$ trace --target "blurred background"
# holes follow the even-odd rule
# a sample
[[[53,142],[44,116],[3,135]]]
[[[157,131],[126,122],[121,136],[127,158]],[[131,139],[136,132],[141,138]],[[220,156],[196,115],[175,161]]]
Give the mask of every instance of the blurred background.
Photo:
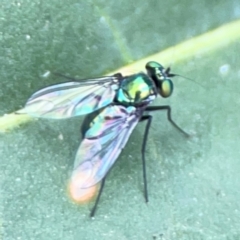
[[[118,162],[107,178],[106,185],[94,220],[88,216],[93,203],[82,206],[75,205],[67,195],[67,182],[72,169],[74,157],[81,138],[80,133],[81,117],[62,121],[39,120],[0,135],[0,238],[5,239],[66,239],[82,240],[103,239],[154,239],[158,240],[177,239],[217,239],[240,239],[239,223],[240,219],[239,143],[239,96],[240,60],[239,53],[240,45],[239,41],[217,51],[207,54],[195,56],[176,64],[173,53],[171,66],[174,72],[193,79],[203,85],[202,87],[184,78],[174,78],[175,92],[170,99],[156,99],[154,105],[169,104],[172,108],[174,120],[184,129],[195,136],[191,139],[186,139],[169,124],[165,113],[155,113],[146,152],[149,193],[149,204],[144,202],[141,157],[141,141],[145,124],[139,124],[131,137]],[[0,116],[23,107],[30,95],[39,89],[63,80],[48,74],[52,72],[59,72],[66,75],[81,78],[100,76],[128,64],[219,27],[224,24],[240,18],[240,5],[238,0],[222,1],[157,0],[119,1],[84,1],[68,0],[64,1],[22,0],[17,1],[1,0],[0,8]]]

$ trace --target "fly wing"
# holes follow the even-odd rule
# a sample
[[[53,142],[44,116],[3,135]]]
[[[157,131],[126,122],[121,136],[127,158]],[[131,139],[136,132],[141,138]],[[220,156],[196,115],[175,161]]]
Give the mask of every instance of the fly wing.
[[[25,113],[35,117],[58,119],[74,117],[75,116],[87,114],[106,106],[110,104],[113,100],[115,95],[115,91],[119,86],[119,76],[115,76],[105,77],[93,79],[83,80],[79,82],[72,81],[72,82],[63,83],[47,87],[34,93],[27,102],[24,108],[16,113]]]
[[[77,152],[74,165],[74,169],[70,181],[72,186],[74,186],[74,195],[81,195],[86,189],[95,185],[104,178],[118,157],[125,145],[130,135],[137,124],[142,114],[142,113],[133,107],[118,106],[114,105],[106,108],[93,120],[91,126],[85,135]]]

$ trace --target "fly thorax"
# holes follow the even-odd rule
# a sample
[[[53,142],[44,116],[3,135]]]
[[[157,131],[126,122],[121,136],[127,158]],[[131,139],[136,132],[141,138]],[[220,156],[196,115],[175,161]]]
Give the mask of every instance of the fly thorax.
[[[116,101],[122,104],[133,105],[138,105],[147,101],[151,101],[154,96],[155,98],[156,94],[155,86],[153,82],[148,76],[143,73],[139,73],[128,77],[122,81],[118,91],[117,92],[116,97]]]

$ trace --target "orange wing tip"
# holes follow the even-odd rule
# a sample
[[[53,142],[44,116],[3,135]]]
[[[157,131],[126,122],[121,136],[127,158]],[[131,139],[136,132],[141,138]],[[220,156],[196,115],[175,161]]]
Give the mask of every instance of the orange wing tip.
[[[86,203],[93,199],[96,194],[98,190],[98,186],[97,184],[91,187],[87,188],[81,188],[80,186],[84,185],[83,184],[83,179],[85,179],[85,177],[81,175],[84,175],[85,174],[80,174],[77,176],[73,176],[75,177],[70,179],[68,186],[68,191],[71,199],[75,202],[81,204]]]

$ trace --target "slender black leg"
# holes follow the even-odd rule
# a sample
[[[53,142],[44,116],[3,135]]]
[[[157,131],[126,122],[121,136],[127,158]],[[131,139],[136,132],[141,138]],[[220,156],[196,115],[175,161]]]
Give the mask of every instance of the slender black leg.
[[[90,217],[93,217],[95,214],[97,207],[99,201],[103,190],[105,184],[105,180],[106,176],[102,179],[101,185],[99,190],[98,195],[93,208],[92,209],[90,215]]]
[[[142,116],[142,119],[141,117],[140,121],[144,121],[147,120],[147,124],[146,125],[143,139],[141,152],[142,154],[143,173],[144,187],[144,193],[145,201],[148,202],[148,195],[147,182],[146,169],[145,156],[145,152],[147,140],[150,127],[152,120],[152,116],[148,115],[146,116]]]
[[[163,105],[165,106],[150,106],[145,109],[145,111],[150,111],[148,112],[154,111],[165,110],[167,111],[167,115],[168,119],[173,126],[184,135],[187,137],[191,137],[191,135],[186,132],[182,129],[172,120],[171,113],[171,107],[167,105]]]

